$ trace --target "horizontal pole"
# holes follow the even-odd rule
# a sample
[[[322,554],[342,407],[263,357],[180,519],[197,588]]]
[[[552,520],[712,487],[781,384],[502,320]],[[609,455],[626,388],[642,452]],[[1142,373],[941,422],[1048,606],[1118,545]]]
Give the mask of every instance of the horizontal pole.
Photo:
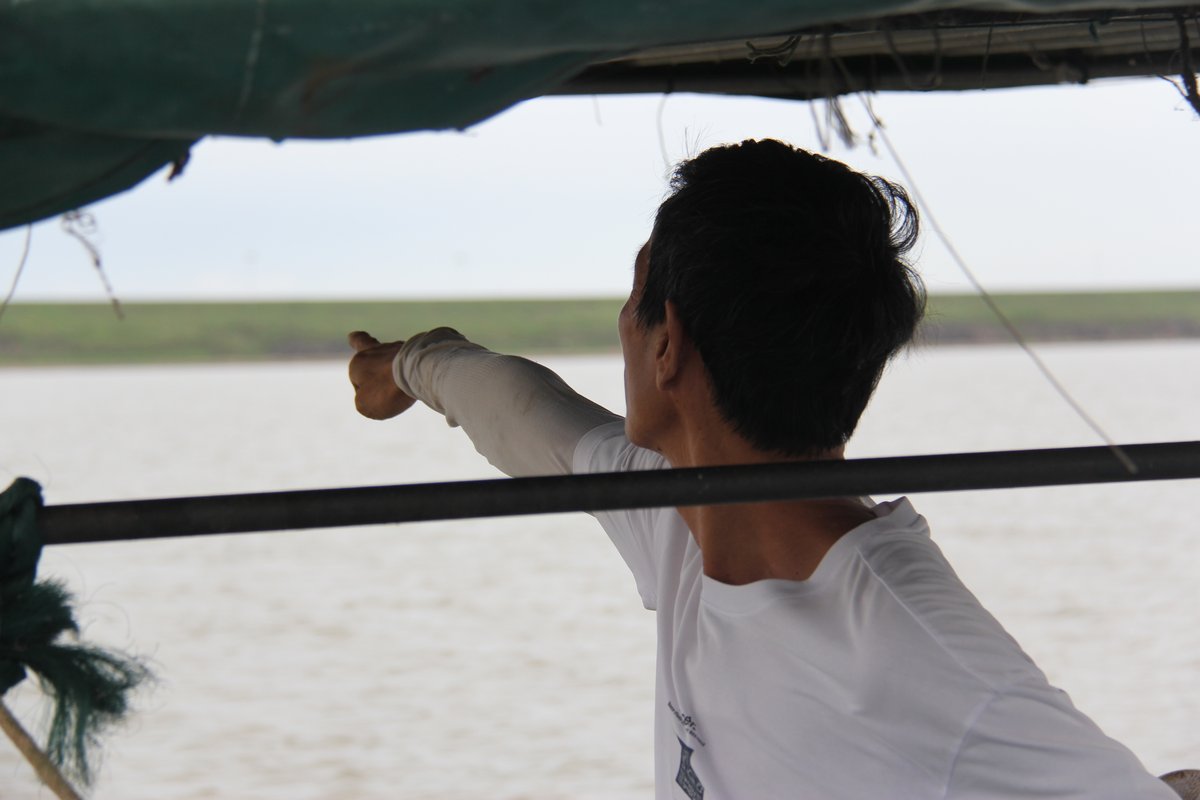
[[[50,506],[43,508],[39,520],[45,544],[77,543],[534,514],[807,499],[1188,478],[1200,478],[1200,441],[1120,446],[1137,471],[1131,472],[1110,447],[989,452],[611,473],[125,501]]]

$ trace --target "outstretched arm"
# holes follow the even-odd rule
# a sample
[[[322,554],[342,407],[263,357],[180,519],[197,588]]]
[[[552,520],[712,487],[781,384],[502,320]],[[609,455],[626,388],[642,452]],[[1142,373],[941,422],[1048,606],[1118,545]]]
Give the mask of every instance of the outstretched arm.
[[[350,380],[356,391],[356,407],[364,416],[383,420],[405,411],[417,399],[446,416],[449,425],[462,426],[479,452],[509,476],[569,473],[576,445],[588,431],[621,418],[576,393],[552,371],[527,359],[497,354],[471,342],[453,329],[439,328],[402,342],[380,343],[364,331],[350,334],[350,345],[357,350],[350,363]]]

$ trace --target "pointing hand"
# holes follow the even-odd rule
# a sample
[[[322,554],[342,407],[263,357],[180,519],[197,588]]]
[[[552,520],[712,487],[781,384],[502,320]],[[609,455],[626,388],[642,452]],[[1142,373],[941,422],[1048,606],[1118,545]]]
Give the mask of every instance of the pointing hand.
[[[413,405],[416,401],[398,388],[393,377],[392,364],[404,341],[381,343],[365,331],[355,331],[348,335],[348,344],[356,351],[349,361],[349,379],[355,390],[355,406],[359,413],[368,418],[379,420],[387,419],[398,415]]]

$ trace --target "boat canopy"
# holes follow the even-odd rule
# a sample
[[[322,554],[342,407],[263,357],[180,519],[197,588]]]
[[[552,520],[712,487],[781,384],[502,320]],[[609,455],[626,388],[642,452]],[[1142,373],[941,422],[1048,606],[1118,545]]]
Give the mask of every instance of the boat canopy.
[[[1067,0],[995,0],[988,2],[921,0],[326,0],[0,0],[0,230],[61,213],[125,190],[166,165],[182,169],[191,146],[207,134],[287,138],[344,138],[406,131],[466,128],[528,98],[555,94],[704,92],[800,99],[831,98],[848,92],[959,90],[1091,81],[1102,77],[1193,74],[1190,39],[1200,39],[1196,5],[1129,1],[1118,5]]]

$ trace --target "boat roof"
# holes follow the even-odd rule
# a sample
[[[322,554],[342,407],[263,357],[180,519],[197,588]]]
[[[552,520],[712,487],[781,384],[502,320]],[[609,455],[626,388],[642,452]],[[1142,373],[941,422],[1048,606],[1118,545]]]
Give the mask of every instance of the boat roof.
[[[77,208],[128,188],[170,163],[181,169],[192,144],[208,135],[296,138],[342,138],[421,130],[464,129],[530,97],[564,94],[699,92],[808,100],[858,92],[962,91],[1192,72],[1190,38],[1200,39],[1197,7],[1181,3],[1111,3],[1034,0],[977,2],[921,0],[558,0],[157,0],[0,0],[0,165],[6,184],[0,199],[0,230]]]

